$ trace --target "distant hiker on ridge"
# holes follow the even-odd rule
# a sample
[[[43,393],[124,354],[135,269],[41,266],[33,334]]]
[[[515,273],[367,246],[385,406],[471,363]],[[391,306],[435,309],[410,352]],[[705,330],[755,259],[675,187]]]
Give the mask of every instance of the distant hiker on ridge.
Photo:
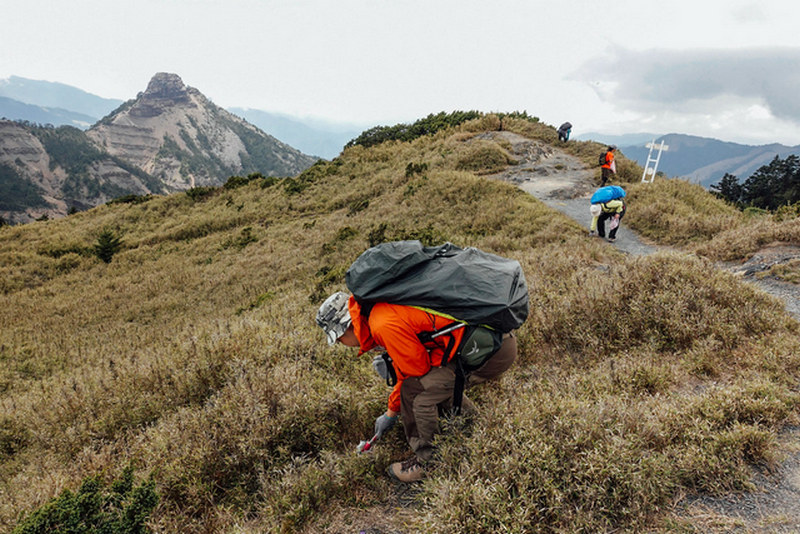
[[[616,175],[615,152],[618,148],[614,145],[609,145],[604,156],[601,156],[602,160],[601,170],[602,174],[601,179],[601,187],[606,185],[607,182],[611,180],[612,175]]]
[[[570,122],[565,122],[559,127],[557,132],[559,141],[567,142],[569,138],[572,126]]]
[[[433,438],[439,430],[439,416],[451,414],[476,414],[476,406],[462,393],[465,389],[500,376],[517,360],[517,339],[510,331],[519,327],[528,316],[528,290],[518,262],[472,249],[462,249],[449,243],[435,247],[423,247],[418,240],[382,243],[369,249],[347,270],[346,281],[353,295],[338,291],[327,298],[318,310],[315,321],[325,331],[329,345],[338,343],[359,349],[359,355],[376,348],[386,351],[373,359],[373,366],[392,388],[386,411],[375,420],[373,441],[394,427],[400,416],[407,441],[415,455],[408,460],[393,463],[386,469],[390,476],[403,482],[417,482],[425,475],[425,465],[434,453]],[[424,295],[418,304],[403,305],[388,302],[413,298]],[[486,283],[484,288],[474,287],[468,282],[474,275]],[[446,284],[436,277],[441,276],[454,283]],[[403,264],[406,274],[394,266]],[[438,305],[426,299],[434,295]]]

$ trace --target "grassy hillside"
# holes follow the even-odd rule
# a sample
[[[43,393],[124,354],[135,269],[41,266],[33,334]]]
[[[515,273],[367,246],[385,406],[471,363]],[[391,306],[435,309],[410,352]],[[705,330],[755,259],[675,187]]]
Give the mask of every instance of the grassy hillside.
[[[750,465],[774,462],[778,431],[798,420],[800,351],[797,323],[785,315],[782,304],[720,271],[702,257],[671,254],[631,259],[586,236],[584,229],[512,186],[480,177],[504,149],[470,141],[475,134],[499,127],[499,118],[491,115],[412,141],[350,147],[335,161],[320,162],[295,178],[230,181],[230,186],[101,207],[60,220],[0,229],[0,530],[5,531],[65,489],[76,491],[88,475],[109,483],[134,465],[136,481],[152,480],[160,497],[149,524],[157,532],[354,532],[372,526],[411,532],[590,532],[657,527],[691,530],[670,512],[679,495],[747,488]],[[355,455],[355,444],[368,436],[389,392],[364,358],[343,347],[328,347],[313,317],[327,294],[342,289],[345,269],[367,246],[386,240],[407,238],[477,247],[520,260],[530,287],[532,315],[519,332],[520,361],[501,381],[470,393],[482,412],[470,427],[450,423],[433,470],[410,509],[395,511],[392,486],[382,471],[408,451],[398,428],[368,455]],[[555,131],[537,122],[506,117],[502,127],[535,138],[555,141]],[[102,233],[120,238],[122,247],[107,264],[91,253]],[[596,151],[590,144],[570,147],[590,163]]]

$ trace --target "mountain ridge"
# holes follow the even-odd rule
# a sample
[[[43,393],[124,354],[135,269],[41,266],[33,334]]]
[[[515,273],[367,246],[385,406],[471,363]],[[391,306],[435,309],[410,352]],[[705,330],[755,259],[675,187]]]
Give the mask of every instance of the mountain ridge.
[[[40,217],[60,217],[75,209],[82,210],[121,196],[155,194],[186,190],[198,186],[217,186],[233,175],[255,173],[271,176],[296,175],[317,160],[281,142],[238,117],[217,106],[196,89],[185,86],[179,76],[169,73],[157,73],[135,99],[124,102],[85,131],[69,126],[46,126],[8,121],[0,121],[0,191],[4,191],[5,200],[0,206],[0,218],[11,223],[29,222]]]
[[[7,97],[26,104],[36,105],[46,108],[64,108],[64,103],[68,101],[70,111],[99,119],[115,108],[122,104],[122,100],[102,97],[63,83],[29,79],[17,76],[12,76],[0,80],[0,96]]]
[[[55,107],[48,108],[34,104],[29,104],[10,98],[4,96],[0,96],[0,117],[7,119],[42,124],[52,124],[56,126],[67,125],[85,129],[89,127],[96,122],[98,118],[72,111],[67,109]]]

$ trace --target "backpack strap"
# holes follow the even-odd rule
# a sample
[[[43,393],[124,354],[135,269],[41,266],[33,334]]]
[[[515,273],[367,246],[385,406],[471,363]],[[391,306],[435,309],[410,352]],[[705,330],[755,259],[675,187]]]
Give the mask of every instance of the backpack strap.
[[[466,382],[466,373],[463,367],[461,360],[457,358],[456,361],[455,378],[453,398],[452,412],[454,416],[460,415],[463,399],[463,395]]]

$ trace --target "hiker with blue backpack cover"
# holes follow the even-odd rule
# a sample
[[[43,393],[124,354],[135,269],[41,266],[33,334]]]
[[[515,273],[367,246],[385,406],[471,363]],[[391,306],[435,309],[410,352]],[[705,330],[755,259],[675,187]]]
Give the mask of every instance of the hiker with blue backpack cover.
[[[596,235],[601,238],[605,238],[605,225],[606,221],[610,221],[609,225],[608,242],[615,242],[619,224],[626,211],[626,206],[624,200],[626,193],[623,188],[616,186],[606,186],[598,189],[592,196],[590,200],[590,212],[592,216],[590,227],[590,235]]]
[[[393,463],[386,469],[390,476],[403,482],[420,481],[434,452],[433,439],[439,428],[439,416],[460,413],[475,414],[475,405],[462,393],[467,389],[502,375],[517,359],[516,339],[511,330],[520,327],[528,315],[528,296],[524,276],[517,262],[472,249],[461,249],[449,243],[435,247],[423,247],[419,241],[382,243],[368,250],[347,269],[346,281],[352,295],[339,291],[326,299],[317,312],[316,322],[325,332],[329,344],[341,343],[359,349],[359,355],[375,349],[383,353],[373,359],[373,365],[392,387],[386,411],[375,420],[375,435],[367,447],[401,420],[408,444],[415,454],[407,460]]]

